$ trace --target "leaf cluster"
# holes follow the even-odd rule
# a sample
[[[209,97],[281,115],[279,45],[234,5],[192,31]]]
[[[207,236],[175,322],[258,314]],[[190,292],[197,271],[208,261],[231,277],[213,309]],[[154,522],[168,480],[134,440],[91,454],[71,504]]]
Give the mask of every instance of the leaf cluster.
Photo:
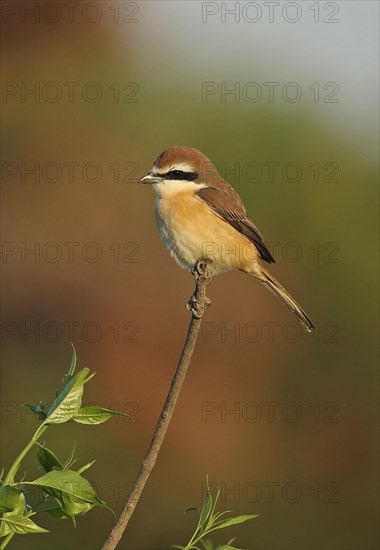
[[[0,546],[1,550],[6,547],[8,543],[15,534],[44,533],[49,532],[35,523],[31,518],[37,513],[46,512],[59,519],[71,518],[74,524],[76,516],[86,513],[95,506],[104,507],[112,511],[105,502],[99,499],[89,481],[81,474],[95,462],[91,461],[77,470],[73,470],[75,447],[64,463],[39,439],[50,425],[72,421],[83,424],[93,425],[103,423],[115,415],[123,415],[134,421],[129,415],[97,406],[82,406],[84,386],[93,376],[87,367],[75,374],[77,358],[74,347],[69,369],[62,382],[60,390],[56,393],[56,397],[49,409],[41,402],[35,405],[26,405],[36,416],[42,422],[30,441],[16,459],[5,477],[0,476],[0,537],[6,537]],[[15,477],[23,459],[30,450],[37,447],[37,460],[46,473],[33,481],[15,481]],[[29,491],[31,487],[39,489],[42,495],[34,505],[29,504],[30,496]]]
[[[185,547],[176,545],[172,547],[181,550],[241,550],[231,545],[235,539],[231,539],[225,544],[215,547],[214,543],[210,540],[205,538],[212,532],[245,522],[257,518],[259,515],[243,515],[222,519],[222,517],[231,512],[230,510],[222,512],[215,512],[215,511],[220,492],[219,488],[214,500],[213,499],[207,478],[206,485],[206,494],[202,510],[195,508],[190,508],[185,512],[196,511],[199,515],[198,522],[194,533],[190,540]],[[202,544],[202,548],[196,545]]]

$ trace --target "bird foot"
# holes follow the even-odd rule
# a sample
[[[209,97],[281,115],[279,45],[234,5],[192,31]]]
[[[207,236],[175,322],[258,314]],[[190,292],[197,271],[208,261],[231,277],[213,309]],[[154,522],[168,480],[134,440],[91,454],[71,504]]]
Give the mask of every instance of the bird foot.
[[[206,284],[210,284],[212,277],[212,275],[210,267],[210,263],[212,263],[212,261],[204,259],[201,259],[196,262],[196,264],[192,267],[191,272],[197,282],[200,282],[199,281],[202,277],[206,279]]]
[[[195,318],[199,319],[202,318],[204,311],[210,306],[211,302],[211,300],[207,297],[205,297],[203,303],[202,303],[198,300],[197,299],[193,293],[186,305],[186,309],[190,311],[191,311]]]

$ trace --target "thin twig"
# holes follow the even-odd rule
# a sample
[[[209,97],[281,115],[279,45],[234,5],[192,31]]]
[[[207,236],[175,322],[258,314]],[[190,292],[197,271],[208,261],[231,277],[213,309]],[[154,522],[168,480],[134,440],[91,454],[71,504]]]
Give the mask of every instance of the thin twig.
[[[170,421],[192,357],[203,314],[210,302],[206,296],[206,285],[211,282],[211,278],[206,261],[199,261],[193,269],[196,286],[195,292],[188,303],[187,308],[192,311],[192,315],[187,335],[177,368],[172,383],[162,410],[150,445],[135,481],[117,523],[103,546],[101,550],[113,550],[120,540],[139,500],[144,487],[153,469]]]

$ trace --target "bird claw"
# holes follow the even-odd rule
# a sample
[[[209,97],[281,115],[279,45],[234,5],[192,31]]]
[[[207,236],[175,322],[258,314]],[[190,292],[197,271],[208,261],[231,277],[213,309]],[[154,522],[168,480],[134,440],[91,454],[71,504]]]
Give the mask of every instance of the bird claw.
[[[186,305],[186,309],[190,311],[191,311],[195,318],[199,319],[202,318],[204,311],[210,306],[211,302],[211,300],[207,297],[205,297],[204,302],[200,303],[197,299],[193,293]]]
[[[210,260],[203,259],[199,259],[193,267],[191,271],[196,282],[196,288],[186,305],[186,309],[192,312],[194,318],[201,319],[205,311],[210,305],[211,301],[205,294],[205,289],[203,285],[203,291],[200,291],[200,284],[207,285],[212,281],[212,270],[209,268]]]
[[[201,259],[196,262],[196,264],[192,267],[191,272],[197,282],[199,282],[199,281],[202,277],[206,279],[206,284],[209,284],[211,282],[212,276],[210,268],[210,260]]]

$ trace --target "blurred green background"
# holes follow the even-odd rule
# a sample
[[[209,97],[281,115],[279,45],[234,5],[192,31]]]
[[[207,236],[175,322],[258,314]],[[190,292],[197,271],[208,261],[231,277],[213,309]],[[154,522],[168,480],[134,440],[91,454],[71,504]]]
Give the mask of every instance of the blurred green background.
[[[76,440],[78,465],[97,459],[88,476],[102,497],[118,514],[148,445],[181,350],[190,315],[183,307],[193,288],[192,277],[174,264],[161,244],[153,222],[153,190],[136,184],[163,150],[170,145],[193,145],[212,159],[240,194],[250,215],[273,247],[277,263],[271,270],[318,324],[316,336],[300,332],[293,317],[258,283],[238,272],[216,277],[208,291],[213,305],[207,312],[193,361],[157,464],[119,547],[131,550],[160,550],[189,540],[196,518],[182,511],[201,504],[206,475],[222,489],[220,508],[261,516],[257,520],[214,537],[221,543],[236,535],[238,547],[262,550],[366,550],[378,548],[378,495],[377,256],[378,85],[377,80],[377,2],[319,2],[319,12],[313,2],[279,3],[270,22],[268,8],[260,1],[257,18],[245,2],[224,4],[236,14],[222,14],[222,2],[79,2],[76,8],[52,2],[3,2],[2,34],[2,214],[2,465],[7,469],[33,432],[37,422],[21,408],[24,402],[51,401],[70,360],[69,338],[74,340],[80,365],[98,373],[85,390],[85,400],[134,414],[138,422],[132,425],[118,420],[94,428],[70,424],[49,428],[44,440],[63,460]],[[14,538],[10,549],[99,549],[113,525],[112,515],[97,508],[72,525],[67,521],[39,518],[50,534]],[[32,452],[22,465],[30,480],[40,474]],[[262,89],[262,99],[252,102],[255,87],[243,88],[252,81]],[[214,95],[202,95],[203,83],[213,83]],[[270,99],[268,82],[278,82]],[[300,88],[302,95],[298,101],[289,101]],[[284,85],[297,83],[284,95]],[[27,13],[34,4],[39,16]],[[37,165],[38,176],[28,171]],[[24,93],[34,86],[37,94]]]

